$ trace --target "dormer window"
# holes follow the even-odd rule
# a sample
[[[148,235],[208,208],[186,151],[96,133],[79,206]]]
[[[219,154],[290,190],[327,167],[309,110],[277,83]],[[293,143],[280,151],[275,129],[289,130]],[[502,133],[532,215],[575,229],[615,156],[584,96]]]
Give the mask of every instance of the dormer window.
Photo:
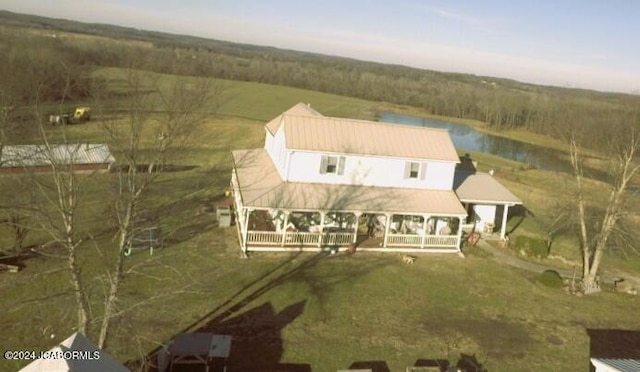
[[[404,179],[425,179],[426,169],[426,163],[414,162],[405,162]]]
[[[335,174],[340,175],[344,174],[344,168],[346,160],[345,156],[326,156],[326,155],[321,158],[320,174]]]

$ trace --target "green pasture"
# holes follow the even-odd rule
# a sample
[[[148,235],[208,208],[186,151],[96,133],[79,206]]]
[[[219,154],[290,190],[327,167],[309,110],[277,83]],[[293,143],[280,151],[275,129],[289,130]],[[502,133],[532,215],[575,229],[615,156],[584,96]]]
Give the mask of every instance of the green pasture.
[[[537,284],[535,275],[510,268],[485,255],[470,251],[466,259],[453,255],[421,255],[414,265],[405,265],[396,254],[366,254],[344,255],[265,253],[241,259],[235,228],[216,229],[213,214],[202,210],[220,199],[231,177],[230,150],[262,146],[265,122],[299,102],[306,102],[325,115],[371,118],[383,107],[378,103],[285,87],[243,82],[215,81],[225,87],[218,105],[202,108],[211,113],[189,143],[179,150],[172,163],[184,169],[162,174],[144,203],[158,220],[167,240],[164,248],[151,255],[146,251],[135,252],[127,261],[128,273],[120,295],[119,310],[106,350],[117,359],[133,367],[178,333],[202,331],[234,335],[229,371],[286,370],[309,367],[314,371],[333,371],[373,360],[393,371],[403,371],[420,359],[447,359],[455,363],[463,354],[472,356],[489,371],[537,370],[587,370],[590,340],[588,332],[593,329],[637,329],[640,325],[634,312],[639,298],[608,291],[583,299]],[[0,339],[0,350],[47,350],[74,332],[75,318],[74,305],[64,259],[54,257],[65,253],[54,246],[46,249],[50,256],[36,256],[23,261],[24,269],[16,274],[0,273],[0,327],[5,331]],[[481,170],[496,169],[496,177],[524,201],[529,213],[511,220],[513,234],[542,235],[570,189],[572,177],[531,169],[521,164],[487,155],[472,154],[480,163]],[[109,214],[110,198],[118,184],[117,173],[82,176],[87,185],[82,210],[82,230],[95,232],[81,249],[82,275],[88,280],[93,313],[100,315],[105,285],[104,265],[113,262],[114,236]],[[68,128],[67,136],[78,141],[108,142],[97,120]],[[553,252],[576,260],[576,239],[567,235],[558,237],[552,248]],[[602,265],[638,271],[639,260],[609,254]],[[103,69],[95,72],[124,94],[123,70]],[[16,370],[27,362],[0,360],[0,370]],[[594,198],[606,198],[606,192],[597,182],[588,183]],[[28,239],[27,244],[43,244],[46,235],[36,231]],[[158,86],[163,90],[176,76],[158,76]],[[8,232],[0,229],[0,246],[9,245]],[[124,112],[110,118],[125,121]],[[47,128],[56,137],[61,128]]]

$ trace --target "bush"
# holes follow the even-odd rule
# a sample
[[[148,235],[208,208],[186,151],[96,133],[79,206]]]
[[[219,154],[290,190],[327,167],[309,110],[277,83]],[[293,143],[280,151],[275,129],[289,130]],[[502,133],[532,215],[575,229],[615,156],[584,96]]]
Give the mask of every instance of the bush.
[[[549,254],[549,250],[547,244],[543,239],[526,236],[519,236],[516,238],[515,245],[516,249],[522,254],[526,256],[542,258],[547,258]]]
[[[546,270],[538,277],[538,282],[548,287],[553,288],[563,288],[563,279],[557,271],[553,270]]]

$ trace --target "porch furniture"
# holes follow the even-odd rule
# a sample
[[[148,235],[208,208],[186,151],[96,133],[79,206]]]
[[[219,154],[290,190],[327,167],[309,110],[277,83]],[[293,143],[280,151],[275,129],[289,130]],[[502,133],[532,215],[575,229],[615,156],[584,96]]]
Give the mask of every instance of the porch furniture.
[[[224,371],[226,371],[226,362],[230,353],[231,343],[231,336],[227,335],[217,335],[209,333],[192,333],[188,334],[178,334],[169,346],[168,350],[170,361],[170,371],[173,371],[173,366],[181,364],[201,364],[205,365],[205,370],[208,372],[210,364],[214,358],[219,358],[224,359]]]

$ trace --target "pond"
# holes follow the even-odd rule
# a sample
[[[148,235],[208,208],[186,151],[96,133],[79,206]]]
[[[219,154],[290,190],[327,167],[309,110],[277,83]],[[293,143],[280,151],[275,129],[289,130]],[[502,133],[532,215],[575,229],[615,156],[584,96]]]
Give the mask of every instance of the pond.
[[[570,173],[572,170],[569,161],[562,157],[562,152],[552,149],[481,132],[468,125],[447,122],[392,113],[382,113],[378,119],[382,122],[434,128],[447,129],[457,150],[492,154],[504,158],[528,164],[538,169]]]

